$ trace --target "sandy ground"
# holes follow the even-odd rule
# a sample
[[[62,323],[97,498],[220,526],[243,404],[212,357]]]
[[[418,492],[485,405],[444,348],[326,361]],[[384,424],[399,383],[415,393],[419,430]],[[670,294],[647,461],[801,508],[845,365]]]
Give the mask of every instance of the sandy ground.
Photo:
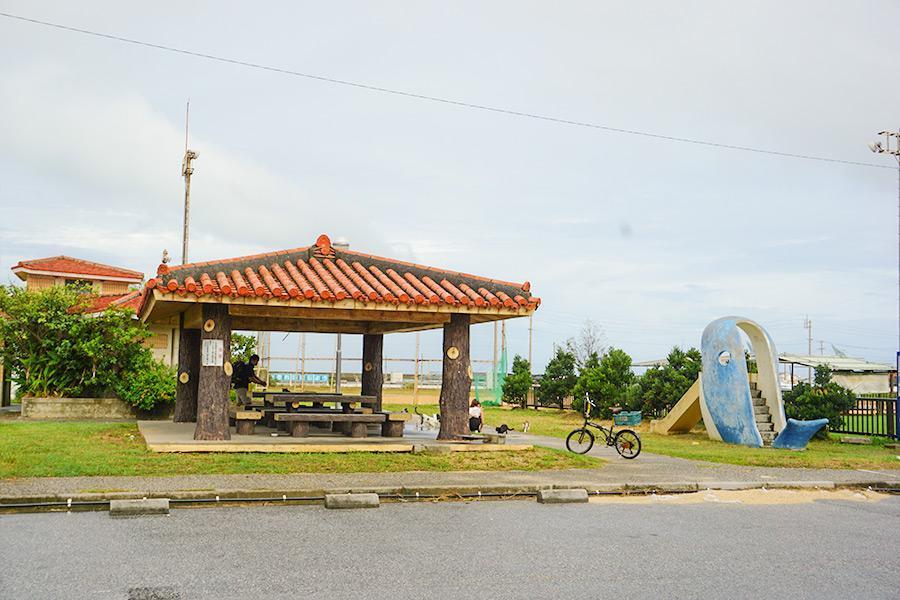
[[[823,500],[835,500],[861,502],[879,502],[889,497],[889,495],[865,490],[826,490],[754,489],[752,490],[709,490],[695,493],[679,494],[656,494],[636,496],[606,496],[592,497],[589,502],[607,504],[686,504],[713,503],[730,504],[757,505],[805,504]]]

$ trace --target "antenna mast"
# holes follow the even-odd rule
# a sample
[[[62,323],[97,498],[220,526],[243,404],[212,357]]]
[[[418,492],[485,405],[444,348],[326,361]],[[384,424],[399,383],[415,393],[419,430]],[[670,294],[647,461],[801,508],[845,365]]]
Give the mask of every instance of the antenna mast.
[[[185,133],[185,150],[182,167],[182,174],[185,180],[184,216],[183,229],[182,264],[186,264],[188,261],[190,214],[190,188],[191,176],[193,172],[192,161],[198,157],[197,153],[188,149],[189,117],[189,99],[186,108]]]

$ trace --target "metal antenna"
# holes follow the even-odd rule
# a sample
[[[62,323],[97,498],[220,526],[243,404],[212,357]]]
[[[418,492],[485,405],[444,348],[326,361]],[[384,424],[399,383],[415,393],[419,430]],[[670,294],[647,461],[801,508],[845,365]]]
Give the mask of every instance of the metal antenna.
[[[190,214],[190,186],[191,176],[193,172],[192,161],[198,157],[198,153],[188,149],[189,119],[189,99],[186,108],[185,133],[185,150],[182,168],[182,174],[185,180],[184,216],[183,229],[182,264],[186,264],[188,261]]]

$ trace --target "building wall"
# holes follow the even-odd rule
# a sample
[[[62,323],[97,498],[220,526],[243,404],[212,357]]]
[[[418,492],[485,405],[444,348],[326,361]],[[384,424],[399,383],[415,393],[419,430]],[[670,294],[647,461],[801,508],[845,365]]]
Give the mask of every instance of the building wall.
[[[890,381],[890,375],[887,373],[849,373],[835,372],[833,376],[833,381],[838,384],[849,389],[858,395],[866,394],[891,392]]]
[[[95,293],[102,295],[124,294],[130,291],[128,282],[108,281],[97,281],[91,280],[90,283]],[[39,290],[46,289],[55,285],[63,285],[67,282],[66,278],[41,275],[28,275],[26,281],[26,288],[30,290]]]
[[[103,295],[120,294],[126,294],[129,290],[129,284],[124,282],[105,281],[101,281],[99,287],[100,288],[99,293]]]
[[[155,324],[148,327],[152,336],[145,341],[145,345],[150,348],[155,359],[162,362],[177,369],[179,338],[177,324]]]
[[[62,282],[56,278],[48,276],[28,275],[26,281],[26,288],[29,290],[39,290],[46,289]]]

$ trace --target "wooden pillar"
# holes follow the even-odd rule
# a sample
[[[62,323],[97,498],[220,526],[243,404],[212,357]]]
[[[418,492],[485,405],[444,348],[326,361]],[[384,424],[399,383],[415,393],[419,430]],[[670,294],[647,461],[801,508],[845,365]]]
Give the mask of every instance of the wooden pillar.
[[[361,379],[361,394],[375,396],[377,400],[373,408],[377,412],[382,411],[383,364],[383,334],[364,334],[362,354],[363,369]]]
[[[230,350],[231,322],[227,304],[203,304],[201,337],[201,362],[198,385],[197,424],[194,436],[195,440],[230,440],[228,407],[229,403],[230,374],[226,372],[226,364],[230,368]]]
[[[178,360],[178,375],[173,422],[197,422],[197,403],[201,353],[201,337],[199,329],[186,329],[182,327],[180,333]]]
[[[468,433],[468,401],[472,378],[470,363],[470,316],[466,314],[452,314],[449,322],[443,326],[443,354],[442,381],[440,399],[441,424],[438,439],[452,439]]]

